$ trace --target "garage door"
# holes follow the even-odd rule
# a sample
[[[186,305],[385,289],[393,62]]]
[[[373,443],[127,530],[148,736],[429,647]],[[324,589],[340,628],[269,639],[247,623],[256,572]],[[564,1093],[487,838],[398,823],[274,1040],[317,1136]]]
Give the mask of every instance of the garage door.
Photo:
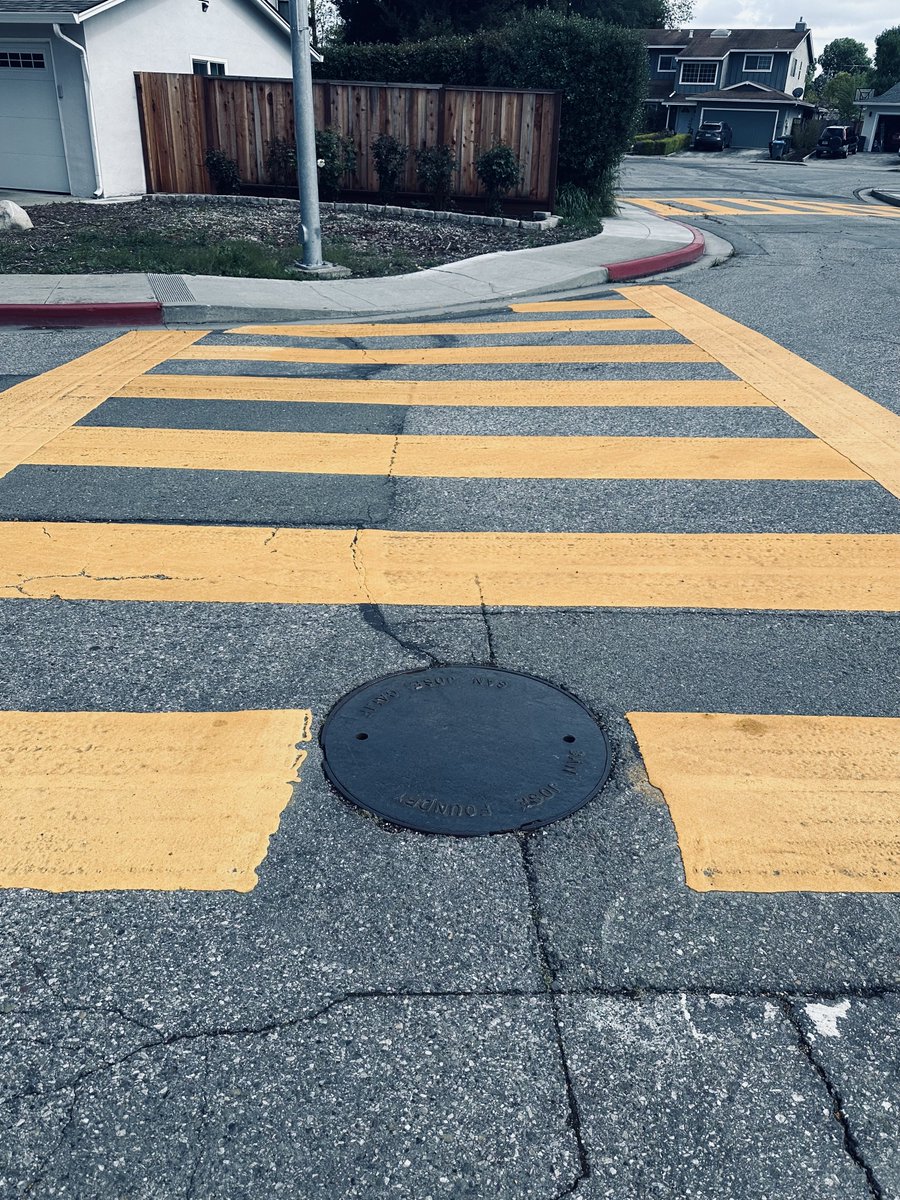
[[[65,193],[69,191],[69,182],[49,43],[26,43],[0,40],[0,187]]]
[[[777,116],[777,110],[744,110],[703,108],[701,116],[701,121],[724,121],[731,125],[733,133],[733,146],[737,148],[767,147],[773,133]]]

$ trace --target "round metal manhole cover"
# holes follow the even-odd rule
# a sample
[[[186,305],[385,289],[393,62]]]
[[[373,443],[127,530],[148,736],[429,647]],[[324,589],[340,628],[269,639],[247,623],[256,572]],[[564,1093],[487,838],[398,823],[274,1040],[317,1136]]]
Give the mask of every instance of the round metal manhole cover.
[[[610,773],[610,755],[607,737],[584,704],[558,687],[533,676],[494,668],[461,665],[404,672],[386,676],[354,690],[338,702],[324,723],[320,736],[326,775],[342,796],[395,824],[425,832],[470,836],[537,828],[574,813],[597,795]]]

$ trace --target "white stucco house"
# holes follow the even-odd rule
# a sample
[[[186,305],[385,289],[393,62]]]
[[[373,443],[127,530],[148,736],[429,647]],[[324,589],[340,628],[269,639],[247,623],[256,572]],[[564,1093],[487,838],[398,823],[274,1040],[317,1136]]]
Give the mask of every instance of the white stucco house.
[[[287,23],[266,0],[0,0],[0,188],[52,192],[82,196],[117,196],[144,192],[145,178],[134,71],[214,74],[291,78],[290,37]]]

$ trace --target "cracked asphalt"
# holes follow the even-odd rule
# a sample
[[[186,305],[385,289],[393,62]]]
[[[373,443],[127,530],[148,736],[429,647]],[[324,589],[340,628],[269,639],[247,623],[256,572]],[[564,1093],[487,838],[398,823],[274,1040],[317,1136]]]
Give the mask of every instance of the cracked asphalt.
[[[231,711],[309,707],[316,726],[345,692],[385,673],[451,663],[486,663],[532,673],[572,689],[605,724],[614,750],[614,771],[600,798],[570,818],[536,832],[471,839],[427,837],[357,811],[328,788],[314,744],[251,891],[0,889],[0,1196],[94,1200],[238,1200],[276,1196],[352,1200],[649,1200],[900,1200],[900,912],[895,893],[692,891],[686,884],[677,833],[665,799],[650,782],[626,713],[635,710],[898,716],[896,615],[869,611],[786,611],[688,607],[579,607],[499,604],[479,581],[481,604],[269,603],[2,594],[1,708],[31,711]],[[123,430],[159,427],[267,433],[380,433],[394,440],[388,470],[376,476],[78,464],[22,465],[0,480],[0,522],[47,522],[148,523],[259,528],[277,550],[279,529],[353,530],[351,575],[366,577],[358,546],[361,530],[892,534],[900,529],[895,498],[872,482],[413,478],[393,471],[401,437],[450,434],[563,436],[810,437],[781,411],[749,408],[533,408],[265,402],[266,379],[505,380],[730,379],[718,363],[527,363],[434,367],[222,361],[166,360],[143,377],[254,376],[259,401],[116,395],[88,414],[77,428]],[[740,252],[728,266],[671,277],[677,289],[763,332],[897,412],[896,311],[900,225],[759,219],[721,219]],[[4,388],[115,340],[120,331],[0,334]],[[683,337],[614,332],[513,338],[517,345],[680,343]],[[489,339],[436,334],[404,339],[404,347],[483,344]],[[273,340],[221,332],[204,339],[221,350]],[[171,576],[155,570],[114,577],[165,586]],[[848,270],[849,255],[868,254],[865,272]],[[447,568],[435,545],[434,578]]]

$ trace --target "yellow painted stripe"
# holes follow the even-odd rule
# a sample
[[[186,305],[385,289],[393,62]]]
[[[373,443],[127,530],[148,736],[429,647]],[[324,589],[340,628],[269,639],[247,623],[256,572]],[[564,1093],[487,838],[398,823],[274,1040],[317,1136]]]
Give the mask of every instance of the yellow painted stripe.
[[[738,205],[751,211],[774,215],[796,215],[796,210],[784,205],[780,200],[772,201],[760,201],[743,198],[733,200],[729,198],[729,204]]]
[[[4,832],[0,845],[0,887],[33,888],[54,892],[137,889],[251,890],[257,882],[255,869],[263,860],[306,754],[296,744],[310,740],[311,713],[307,710],[229,712],[0,712],[0,823]]]
[[[126,334],[68,363],[0,392],[0,478],[60,432],[82,418],[130,380],[171,357],[176,352],[205,335],[205,331],[134,331]]]
[[[201,345],[192,347],[171,355],[172,359],[206,361],[235,361],[300,362],[363,365],[370,364],[403,364],[407,365],[503,363],[695,362],[709,362],[709,356],[692,344],[614,344],[545,346],[461,347],[396,350],[327,350],[290,347]]]
[[[395,477],[626,479],[833,480],[869,479],[865,474],[818,439],[676,437],[388,435],[236,431],[82,426],[67,430],[29,459],[29,464],[325,474],[388,475]]]
[[[518,303],[507,306],[510,311],[522,313],[539,312],[573,312],[596,311],[640,311],[638,306],[629,301],[618,298],[597,298],[599,299],[568,301],[550,301]]]
[[[697,891],[780,892],[900,892],[900,721],[896,718],[629,712],[651,784],[663,791],[676,829],[688,886]]]
[[[747,215],[745,211],[735,207],[733,203],[723,203],[721,199],[713,200],[702,197],[682,197],[667,197],[664,202],[627,198],[629,203],[637,204],[659,215],[681,217],[695,215],[699,212],[720,215]]]
[[[311,402],[413,406],[534,407],[619,407],[623,406],[768,407],[772,403],[742,381],[658,381],[654,380],[592,381],[465,380],[461,381],[343,380],[254,376],[153,374],[134,380],[116,394],[121,396],[248,401]]]
[[[0,524],[0,596],[75,599],[426,605],[600,606],[859,611],[892,611],[900,607],[900,535],[731,535],[435,533],[356,530],[12,522]]]
[[[686,210],[673,204],[650,199],[631,197],[622,197],[623,202],[639,206],[659,216],[682,218],[687,214]]]
[[[659,330],[668,328],[663,321],[648,317],[610,318],[533,321],[417,323],[399,324],[260,325],[246,325],[227,331],[234,334],[273,335],[318,338],[370,338],[486,335],[513,336],[532,333],[595,332],[607,330]]]
[[[665,285],[622,288],[623,294],[636,300],[707,351],[711,355],[891,492],[900,498],[900,417],[760,334]]]

